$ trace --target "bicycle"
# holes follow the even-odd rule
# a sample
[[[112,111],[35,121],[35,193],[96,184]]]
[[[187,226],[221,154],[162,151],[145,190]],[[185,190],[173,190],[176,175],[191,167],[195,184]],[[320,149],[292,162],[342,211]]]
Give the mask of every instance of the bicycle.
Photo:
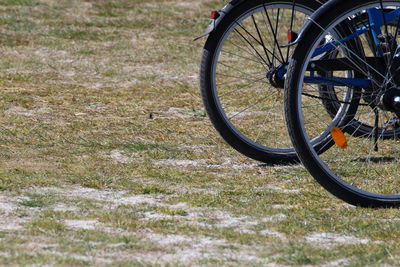
[[[400,3],[396,1],[380,0],[332,0],[323,6],[309,18],[307,24],[295,44],[297,45],[286,73],[287,77],[285,85],[285,104],[286,118],[290,137],[300,160],[315,179],[332,194],[351,204],[366,207],[388,207],[400,205],[399,183],[397,177],[400,156],[398,146],[400,135],[400,46],[398,41],[400,32]],[[322,154],[314,144],[324,139],[326,143],[334,145]],[[324,85],[335,89],[327,91],[320,90]],[[335,53],[334,58],[328,56]]]

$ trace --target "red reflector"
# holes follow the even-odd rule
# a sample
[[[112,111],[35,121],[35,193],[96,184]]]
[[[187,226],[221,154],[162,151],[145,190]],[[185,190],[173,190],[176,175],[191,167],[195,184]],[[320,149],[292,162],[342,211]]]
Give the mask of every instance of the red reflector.
[[[295,41],[294,39],[294,35],[292,30],[288,30],[288,42],[291,43]]]
[[[210,18],[213,20],[217,18],[218,16],[218,11],[215,11],[215,10],[211,12],[211,14]]]
[[[296,31],[288,30],[288,39],[289,43],[295,42],[298,37],[298,33],[294,32]]]

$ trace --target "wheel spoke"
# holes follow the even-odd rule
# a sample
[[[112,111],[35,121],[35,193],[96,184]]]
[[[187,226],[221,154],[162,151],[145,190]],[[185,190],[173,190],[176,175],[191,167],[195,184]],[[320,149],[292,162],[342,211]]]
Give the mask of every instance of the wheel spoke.
[[[267,17],[268,23],[269,26],[274,39],[273,58],[274,61],[275,59],[279,61],[275,55],[276,51],[276,49],[277,47],[280,54],[281,61],[279,62],[281,63],[285,62],[282,52],[277,39],[277,32],[274,28],[271,22],[271,20],[267,10],[264,4],[264,9],[266,17]],[[278,26],[280,10],[281,9],[278,9],[277,14],[277,18],[276,29]]]

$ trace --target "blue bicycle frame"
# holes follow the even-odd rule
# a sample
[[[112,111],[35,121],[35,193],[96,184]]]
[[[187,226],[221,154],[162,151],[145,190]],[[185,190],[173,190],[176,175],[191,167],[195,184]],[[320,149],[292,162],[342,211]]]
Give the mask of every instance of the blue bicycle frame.
[[[382,34],[381,28],[386,24],[394,23],[400,16],[400,9],[397,9],[390,12],[385,13],[378,9],[374,8],[368,10],[369,24],[358,29],[353,33],[342,39],[328,42],[322,45],[315,50],[313,57],[317,57],[350,41],[371,30],[373,41],[377,49],[377,56],[383,59],[383,52],[380,47],[379,44],[378,36]],[[330,78],[316,76],[313,70],[309,77],[305,77],[304,82],[311,84],[321,84],[335,86],[351,86],[363,88],[372,88],[372,81],[368,79],[350,78],[342,78],[328,77]]]

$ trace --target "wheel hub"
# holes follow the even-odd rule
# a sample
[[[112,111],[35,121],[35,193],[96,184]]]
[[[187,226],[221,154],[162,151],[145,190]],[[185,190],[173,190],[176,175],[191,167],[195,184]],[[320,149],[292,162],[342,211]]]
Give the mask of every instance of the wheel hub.
[[[273,65],[267,73],[266,72],[266,77],[271,85],[276,88],[278,88],[283,89],[284,87],[285,77],[284,77],[287,71],[287,64],[282,64],[277,67],[273,67]]]
[[[384,110],[386,111],[390,111],[396,113],[399,117],[400,113],[400,89],[396,88],[391,88],[381,95],[380,100],[379,107]]]

